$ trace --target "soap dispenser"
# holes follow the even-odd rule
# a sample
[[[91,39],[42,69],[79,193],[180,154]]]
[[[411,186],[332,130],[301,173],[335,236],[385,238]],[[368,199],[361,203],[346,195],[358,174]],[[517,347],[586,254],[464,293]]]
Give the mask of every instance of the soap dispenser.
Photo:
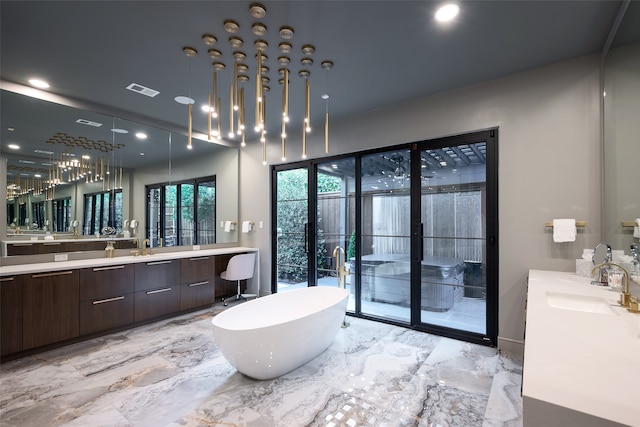
[[[112,241],[108,241],[105,249],[107,258],[113,258],[114,252],[114,242]]]

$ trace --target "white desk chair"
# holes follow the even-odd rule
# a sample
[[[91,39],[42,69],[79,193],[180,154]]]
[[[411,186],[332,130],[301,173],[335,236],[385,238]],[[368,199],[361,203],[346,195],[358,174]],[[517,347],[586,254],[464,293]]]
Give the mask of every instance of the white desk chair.
[[[225,280],[232,281],[237,281],[237,295],[235,295],[235,300],[243,299],[247,300],[247,298],[258,296],[255,294],[241,294],[241,281],[248,279],[253,277],[256,254],[254,253],[249,253],[245,254],[236,255],[230,258],[226,270],[221,273],[220,277]],[[224,306],[228,306],[228,299],[223,299]]]

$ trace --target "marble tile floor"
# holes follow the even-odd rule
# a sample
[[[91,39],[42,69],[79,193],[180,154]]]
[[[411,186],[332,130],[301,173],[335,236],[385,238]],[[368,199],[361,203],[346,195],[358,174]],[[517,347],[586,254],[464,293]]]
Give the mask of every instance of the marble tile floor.
[[[48,426],[183,426],[188,427],[213,426],[289,427],[304,426],[522,426],[522,403],[520,395],[522,364],[516,357],[489,348],[372,321],[348,317],[350,326],[340,330],[332,346],[309,363],[281,377],[271,380],[257,381],[238,373],[217,350],[210,323],[211,317],[225,308],[220,303],[210,308],[5,363],[0,366],[0,423],[3,427]]]

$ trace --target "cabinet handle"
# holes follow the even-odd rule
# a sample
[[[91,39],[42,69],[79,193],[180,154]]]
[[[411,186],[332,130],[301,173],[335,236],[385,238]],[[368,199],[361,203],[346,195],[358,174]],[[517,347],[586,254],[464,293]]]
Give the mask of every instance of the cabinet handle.
[[[0,277],[0,282],[4,282],[13,281],[14,279],[14,277],[2,277],[1,279]]]
[[[163,288],[165,289],[161,289],[152,291],[147,291],[146,294],[149,295],[159,293],[170,291],[171,291],[171,288]]]
[[[39,278],[55,276],[64,275],[68,275],[73,273],[73,271],[63,271],[61,272],[55,272],[42,274],[32,275],[32,278]]]
[[[53,243],[43,243],[43,246],[50,246],[61,245],[61,243],[59,242],[55,242]]]
[[[94,267],[92,271],[96,272],[99,271],[113,270],[120,269],[124,269],[125,266],[123,265],[118,265],[120,266],[101,267],[95,268]]]
[[[167,260],[169,261],[165,261],[149,262],[145,264],[149,266],[165,264],[169,264],[173,261]]]
[[[193,287],[205,285],[209,284],[209,281],[203,281],[205,282],[200,282],[187,285],[190,287]]]
[[[10,246],[15,247],[29,247],[34,245],[30,243],[25,243],[23,244],[10,244]]]
[[[189,261],[207,260],[211,257],[206,256],[208,257],[201,257],[193,258],[189,258]]]
[[[94,301],[91,303],[94,305],[96,305],[104,303],[111,302],[115,301],[122,300],[126,297],[122,296],[119,296],[119,297],[110,298],[102,300]]]

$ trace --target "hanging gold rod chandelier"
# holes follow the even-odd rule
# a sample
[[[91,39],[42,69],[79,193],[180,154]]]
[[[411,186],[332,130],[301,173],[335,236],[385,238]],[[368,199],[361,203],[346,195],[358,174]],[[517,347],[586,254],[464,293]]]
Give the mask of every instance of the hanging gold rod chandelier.
[[[207,94],[201,97],[207,101],[201,108],[207,115],[207,139],[212,142],[219,142],[224,139],[238,141],[241,147],[246,146],[249,131],[252,127],[256,137],[262,144],[262,162],[267,165],[267,134],[273,131],[267,123],[267,95],[271,90],[269,59],[269,31],[266,24],[261,21],[267,14],[266,7],[259,3],[250,3],[249,14],[255,21],[249,26],[254,37],[252,43],[246,43],[240,35],[241,25],[237,20],[227,19],[222,22],[222,28],[226,34],[227,44],[211,33],[202,34],[202,41],[206,47],[208,56],[211,60],[207,73],[211,86]],[[302,140],[302,158],[307,158],[307,134],[312,131],[311,115],[311,79],[316,47],[308,43],[301,44],[299,48],[302,55],[299,61],[298,75],[303,81],[302,90],[298,91],[298,85],[292,85],[290,80],[292,64],[291,57],[294,51],[294,27],[283,25],[278,29],[277,64],[278,83],[281,87],[281,116],[279,120],[281,160],[286,161],[291,98],[304,100],[301,128]],[[196,47],[184,46],[182,50],[189,60],[189,95],[176,96],[176,102],[187,105],[187,146],[192,149],[193,117],[193,106],[196,102],[191,93],[192,61],[198,54]],[[321,96],[325,103],[325,153],[329,152],[328,119],[328,93]],[[323,60],[320,67],[326,71],[332,68],[333,61]],[[228,82],[228,93],[226,87],[221,87],[223,79]],[[254,108],[253,114],[246,116],[249,108]],[[246,117],[253,117],[253,122],[249,123]],[[246,84],[253,79],[253,84]]]

